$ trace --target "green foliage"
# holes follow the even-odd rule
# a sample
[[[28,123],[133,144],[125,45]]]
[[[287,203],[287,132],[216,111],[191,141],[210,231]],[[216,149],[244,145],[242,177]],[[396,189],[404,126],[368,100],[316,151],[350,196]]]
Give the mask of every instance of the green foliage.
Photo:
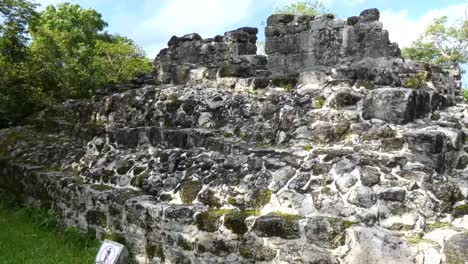
[[[14,62],[19,62],[24,61],[27,55],[27,43],[28,39],[27,32],[27,27],[37,16],[35,9],[37,5],[27,0],[5,0],[0,2],[0,17],[2,21],[0,24],[0,54],[5,58]]]
[[[447,25],[447,17],[443,17],[435,19],[432,24],[428,27],[423,35],[422,35],[413,43],[411,47],[403,49],[402,53],[404,57],[417,61],[436,64],[446,68],[459,69],[459,65],[468,62],[468,21],[466,17],[458,20],[458,22],[452,25]]]
[[[292,3],[283,7],[279,8],[276,9],[275,13],[278,14],[302,15],[317,16],[326,12],[324,5],[322,2],[315,0],[317,1],[299,1],[295,3]]]
[[[0,13],[2,20],[0,24],[0,96],[0,127],[4,127],[21,122],[24,118],[48,105],[71,99],[90,98],[99,89],[108,84],[127,82],[138,72],[150,72],[151,64],[143,52],[132,40],[121,36],[108,34],[103,31],[107,26],[100,13],[92,9],[85,9],[76,4],[64,3],[60,4],[56,7],[50,6],[40,13],[35,12],[36,5],[27,0],[8,0],[0,2]]]
[[[468,89],[464,89],[466,90],[463,90],[463,93],[464,99],[467,103],[468,101]]]
[[[100,80],[101,84],[125,82],[133,78],[137,72],[149,72],[152,66],[150,60],[145,57],[145,52],[131,40],[125,37],[116,35],[109,35],[107,39],[97,41],[95,47],[95,53],[93,59],[93,68],[97,70],[96,74],[98,80]]]
[[[416,89],[424,88],[426,85],[426,74],[424,73],[418,73],[406,80],[405,85],[405,87],[409,88]]]

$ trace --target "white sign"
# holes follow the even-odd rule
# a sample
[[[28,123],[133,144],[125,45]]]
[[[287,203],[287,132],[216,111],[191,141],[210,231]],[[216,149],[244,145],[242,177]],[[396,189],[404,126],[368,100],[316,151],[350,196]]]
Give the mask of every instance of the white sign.
[[[96,264],[114,264],[118,263],[118,261],[125,247],[125,246],[115,242],[109,240],[105,240],[102,244],[96,257]]]

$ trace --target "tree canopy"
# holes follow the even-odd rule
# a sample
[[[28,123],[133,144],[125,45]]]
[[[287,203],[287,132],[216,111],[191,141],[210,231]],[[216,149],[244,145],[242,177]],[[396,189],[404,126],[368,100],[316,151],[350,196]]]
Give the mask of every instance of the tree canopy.
[[[315,16],[322,14],[326,12],[325,7],[322,2],[315,0],[317,1],[301,1],[287,5],[284,6],[276,9],[275,13],[280,14],[304,15]]]
[[[131,40],[122,36],[110,34],[104,31],[108,24],[102,18],[101,14],[92,9],[85,9],[76,4],[64,3],[54,6],[47,6],[43,12],[36,12],[36,5],[27,0],[5,0],[0,2],[0,13],[2,17],[0,25],[0,66],[3,70],[0,74],[0,127],[21,122],[25,117],[49,104],[56,103],[73,98],[90,98],[96,90],[108,84],[128,81],[138,72],[149,72],[151,68],[150,60],[146,58],[144,51]]]
[[[460,19],[453,25],[447,25],[447,17],[436,18],[431,25],[426,30],[411,46],[402,50],[403,56],[412,60],[436,64],[446,68],[459,69],[460,65],[468,62],[468,23],[467,14],[465,17]]]

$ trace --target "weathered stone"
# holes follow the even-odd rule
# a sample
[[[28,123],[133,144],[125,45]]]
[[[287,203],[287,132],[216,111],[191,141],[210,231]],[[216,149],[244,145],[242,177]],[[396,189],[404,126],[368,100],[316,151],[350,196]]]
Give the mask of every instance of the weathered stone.
[[[198,181],[190,181],[192,182],[188,182],[181,184],[180,189],[180,197],[183,203],[190,203],[197,198],[198,193],[199,193],[202,188],[202,184]]]
[[[295,239],[300,237],[298,220],[293,216],[270,215],[266,215],[260,217],[256,219],[253,227],[253,231],[260,237],[279,237],[285,239]]]
[[[380,13],[378,9],[374,8],[370,9],[368,9],[361,12],[360,17],[361,21],[367,22],[370,21],[378,21],[380,17]]]
[[[196,219],[198,229],[204,231],[210,232],[214,232],[218,230],[220,224],[219,222],[219,218],[220,216],[214,212],[208,211],[197,214]]]
[[[305,234],[309,242],[322,246],[329,248],[335,248],[339,246],[344,245],[345,241],[345,229],[346,229],[344,221],[342,219],[329,217],[315,216],[316,217],[309,218],[305,227]]]
[[[385,200],[393,201],[402,202],[405,200],[406,194],[406,190],[402,188],[398,187],[395,187],[391,188],[387,188],[383,190],[381,190],[378,194],[379,198]]]
[[[378,263],[401,264],[407,264],[414,263],[413,256],[414,254],[408,245],[398,238],[393,237],[389,234],[379,230],[371,228],[359,227],[348,228],[346,242],[350,249],[347,253],[344,259],[346,263],[361,263],[365,264]]]
[[[463,200],[464,198],[463,194],[461,192],[459,187],[453,183],[451,182],[438,182],[440,183],[435,183],[432,188],[432,192],[437,198],[438,199],[443,202],[443,208],[447,209],[449,208],[457,202]]]
[[[360,168],[361,174],[360,178],[363,185],[369,187],[371,187],[375,185],[380,183],[380,173],[378,169],[374,167],[366,166]]]
[[[447,147],[447,138],[445,134],[439,131],[435,131],[427,130],[429,131],[415,132],[410,132],[403,135],[403,137],[408,146],[411,151],[415,152],[416,155],[412,155],[416,162],[417,161],[436,170],[436,171],[440,173],[445,171],[448,167],[446,154],[448,150]]]
[[[248,212],[242,211],[234,211],[225,215],[224,220],[224,225],[225,225],[227,229],[231,230],[234,234],[238,234],[241,235],[247,232],[248,228],[245,222],[245,219],[249,216]]]
[[[356,183],[358,180],[358,178],[354,175],[350,173],[347,173],[339,177],[335,180],[335,184],[337,188],[341,193],[345,193],[349,191],[351,187],[353,187]]]
[[[468,236],[466,233],[462,233],[453,236],[445,242],[444,248],[444,252],[447,259],[447,263],[450,264],[466,263],[468,259]]]
[[[335,95],[332,101],[331,105],[336,108],[342,108],[355,105],[358,102],[363,98],[360,94],[353,93],[352,91],[348,90],[343,90],[345,91],[341,91],[336,94]]]
[[[273,173],[272,177],[273,177],[272,181],[270,185],[270,189],[274,192],[276,192],[286,185],[286,184],[295,174],[295,170],[291,167],[285,167]]]
[[[200,193],[199,192],[198,198],[201,202],[211,207],[220,207],[222,206],[219,198],[217,197],[216,196],[214,192],[209,190],[207,190]]]
[[[430,99],[425,92],[402,88],[380,88],[371,91],[366,96],[364,100],[363,111],[363,119],[370,119],[374,118],[383,120],[390,123],[399,124],[405,124],[412,121],[416,118],[424,115],[431,110],[420,106],[421,104],[425,104]]]
[[[373,206],[376,203],[377,199],[375,194],[372,190],[371,188],[363,186],[357,186],[353,189],[352,189],[350,193],[348,198],[348,202],[354,205],[365,208],[369,208]]]
[[[460,156],[457,163],[456,168],[461,170],[465,169],[468,165],[468,155],[462,155],[464,156]]]
[[[381,142],[382,145],[381,146],[382,150],[387,151],[398,151],[402,149],[404,144],[404,140],[401,138],[390,138],[386,139],[383,139]]]

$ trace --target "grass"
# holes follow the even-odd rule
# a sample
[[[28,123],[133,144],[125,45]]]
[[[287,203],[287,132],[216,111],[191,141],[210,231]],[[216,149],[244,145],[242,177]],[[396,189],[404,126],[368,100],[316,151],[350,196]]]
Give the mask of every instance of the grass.
[[[56,217],[52,212],[33,209],[26,207],[21,207],[0,201],[0,264],[12,264],[16,263],[29,264],[44,264],[48,263],[61,264],[71,264],[94,263],[95,256],[99,248],[99,242],[90,234],[83,234],[75,228],[66,228],[59,224]]]

